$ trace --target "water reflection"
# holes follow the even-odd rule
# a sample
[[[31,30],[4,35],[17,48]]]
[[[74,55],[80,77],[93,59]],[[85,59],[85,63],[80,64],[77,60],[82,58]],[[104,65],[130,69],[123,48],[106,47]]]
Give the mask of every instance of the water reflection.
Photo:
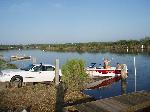
[[[82,92],[93,97],[97,99],[102,99],[104,98],[116,96],[126,94],[127,92],[127,79],[122,79],[121,76],[117,76],[119,77],[115,77],[108,80],[103,81],[102,83],[97,86],[95,86],[89,90],[85,90]]]
[[[121,95],[126,94],[127,84],[127,80],[122,78],[121,81]]]

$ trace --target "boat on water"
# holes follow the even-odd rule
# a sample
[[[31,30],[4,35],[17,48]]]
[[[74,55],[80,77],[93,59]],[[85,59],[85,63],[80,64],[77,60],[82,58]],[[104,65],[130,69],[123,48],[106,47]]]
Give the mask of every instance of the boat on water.
[[[28,59],[26,60],[31,59],[31,56],[21,56],[13,55],[15,56],[11,56],[10,59],[12,61],[23,60],[25,60]]]
[[[126,64],[122,64],[118,65],[121,67],[113,67],[109,66],[108,68],[102,67],[104,66],[98,66],[97,68],[96,63],[91,63],[91,65],[86,68],[86,73],[89,74],[90,77],[95,78],[95,77],[108,76],[114,77],[115,76],[123,76],[121,77],[126,78],[128,74],[128,69]]]
[[[98,66],[96,66],[96,63],[91,63],[91,65],[86,68],[86,73],[90,75],[89,76],[92,78],[95,78],[104,77],[104,79],[100,80],[90,83],[85,84],[85,88],[88,89],[93,89],[103,87],[108,85],[121,79],[126,79],[128,76],[128,69],[126,64],[119,64],[118,62],[116,67],[112,67],[108,65],[110,64],[106,61],[106,63],[104,60],[104,66],[101,66],[101,64]]]

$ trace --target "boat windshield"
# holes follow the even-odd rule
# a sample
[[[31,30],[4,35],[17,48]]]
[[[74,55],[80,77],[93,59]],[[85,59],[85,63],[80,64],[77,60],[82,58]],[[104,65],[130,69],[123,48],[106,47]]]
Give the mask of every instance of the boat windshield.
[[[96,64],[97,63],[91,63],[89,67],[88,65],[89,68],[94,68]]]
[[[35,65],[31,64],[23,68],[20,69],[23,70],[28,71],[34,67],[34,66]]]

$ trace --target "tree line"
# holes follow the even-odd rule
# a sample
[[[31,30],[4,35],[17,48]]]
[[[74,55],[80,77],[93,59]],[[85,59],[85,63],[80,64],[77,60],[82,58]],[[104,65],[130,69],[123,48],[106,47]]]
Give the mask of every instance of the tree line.
[[[142,49],[147,50],[149,51],[150,47],[150,37],[145,37],[145,38],[138,40],[121,40],[113,42],[96,42],[80,43],[73,43],[57,44],[37,44],[21,45],[0,45],[0,50],[4,50],[17,49],[40,49],[46,51],[70,51],[75,52],[73,51],[82,52],[103,52],[107,51],[112,52],[126,51],[127,49],[132,50]]]

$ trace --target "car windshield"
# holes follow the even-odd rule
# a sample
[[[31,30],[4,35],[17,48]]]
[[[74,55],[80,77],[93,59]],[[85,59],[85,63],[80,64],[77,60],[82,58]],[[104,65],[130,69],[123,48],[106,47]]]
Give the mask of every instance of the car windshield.
[[[34,66],[35,65],[31,64],[28,66],[20,69],[23,70],[28,71],[34,67]]]

